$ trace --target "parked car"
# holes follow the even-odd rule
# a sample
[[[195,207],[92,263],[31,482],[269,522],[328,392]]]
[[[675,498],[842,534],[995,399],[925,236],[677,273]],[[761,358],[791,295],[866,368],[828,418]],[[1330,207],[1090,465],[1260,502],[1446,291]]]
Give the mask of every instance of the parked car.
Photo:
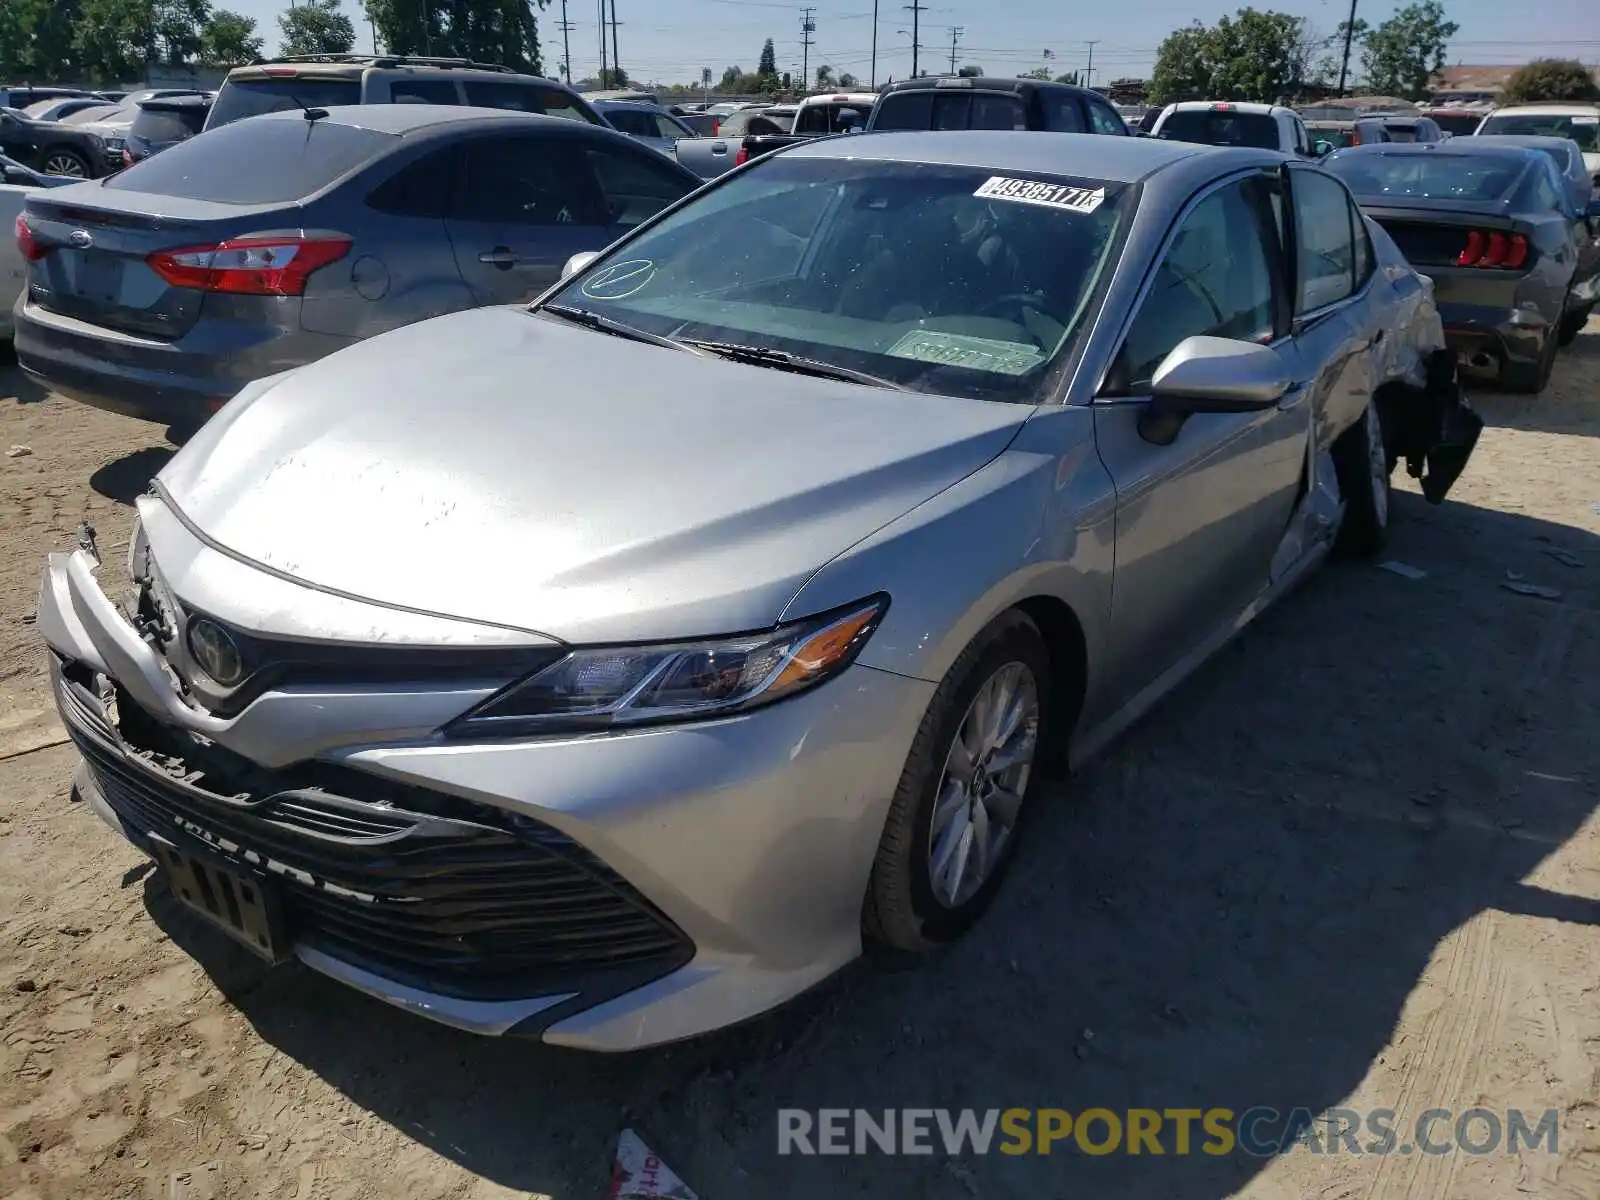
[[[1591,199],[1600,198],[1593,185],[1581,148],[1570,138],[1527,135],[1490,134],[1473,135],[1471,145],[1524,147],[1541,151],[1553,159],[1566,187],[1574,214],[1586,214]]]
[[[712,114],[703,112],[672,113],[699,138],[715,136],[719,131],[721,123],[720,119]]]
[[[48,174],[87,179],[105,174],[106,167],[103,143],[92,133],[57,122],[32,121],[18,110],[4,109],[0,111],[0,153]]]
[[[1444,140],[1445,135],[1441,127],[1431,118],[1426,116],[1386,115],[1381,119],[1390,141],[1400,143],[1427,142],[1438,142]]]
[[[738,145],[731,165],[738,166],[772,152],[811,138],[845,132],[860,132],[865,125],[875,99],[874,94],[812,95],[801,101],[795,112],[789,132],[747,132]]]
[[[1428,117],[1440,128],[1442,134],[1447,134],[1453,137],[1470,135],[1475,133],[1485,114],[1483,112],[1463,109],[1432,108],[1422,110],[1421,115]]]
[[[1389,132],[1384,117],[1368,117],[1349,120],[1306,120],[1305,124],[1314,151],[1319,154],[1353,145],[1370,145],[1390,142],[1395,140]]]
[[[1475,132],[1481,134],[1535,135],[1568,138],[1577,143],[1581,150],[1591,177],[1594,191],[1600,194],[1600,104],[1573,103],[1511,106],[1494,109],[1484,117]]]
[[[601,100],[595,102],[594,107],[611,127],[661,152],[672,153],[679,139],[696,137],[695,131],[684,121],[670,114],[659,105],[637,101]]]
[[[69,87],[24,85],[0,86],[0,107],[22,109],[39,102],[47,100],[82,98],[103,98],[100,94],[83,89]]]
[[[528,114],[430,105],[374,105],[326,110],[320,118],[297,110],[208,130],[112,177],[28,201],[20,228],[31,246],[28,293],[17,315],[17,358],[23,369],[70,398],[132,415],[192,429],[247,381],[313,360],[375,333],[469,306],[526,301],[554,282],[571,253],[600,248],[697,185],[699,180],[665,157],[608,128]]]
[[[65,122],[100,140],[107,171],[120,170],[126,164],[124,155],[129,132],[138,118],[143,104],[149,101],[192,97],[203,98],[209,103],[215,93],[193,88],[174,89],[147,89],[128,94],[120,103],[110,110],[86,110],[66,118]]]
[[[78,182],[72,178],[44,175],[14,160],[0,156],[0,222],[14,229],[27,195],[36,189],[57,187]],[[25,283],[26,265],[19,240],[12,238],[0,242],[0,341],[10,342],[13,333],[12,311]]]
[[[1304,119],[1292,109],[1284,106],[1255,103],[1195,101],[1168,104],[1156,121],[1151,134],[1155,138],[1218,146],[1246,146],[1273,150],[1302,157],[1315,157],[1315,151]]]
[[[746,138],[782,136],[790,133],[797,106],[792,104],[748,108],[720,118],[720,129],[714,137],[680,142],[675,151],[678,162],[704,180],[718,176],[735,166]]]
[[[214,98],[210,93],[151,99],[140,102],[138,113],[126,134],[122,154],[122,166],[129,166],[201,133]]]
[[[83,112],[107,113],[116,109],[116,103],[99,97],[75,97],[40,100],[21,109],[29,119],[39,121],[60,121]]]
[[[570,119],[601,126],[605,120],[575,91],[557,80],[518,74],[505,67],[463,59],[351,53],[283,57],[232,69],[221,84],[206,126],[207,130],[250,116],[305,107],[314,109],[355,104],[417,103],[497,108]]]
[[[1462,467],[1478,427],[1460,404],[1428,287],[1330,175],[1260,150],[1085,136],[926,132],[815,139],[718,181],[615,244],[530,308],[491,307],[432,320],[248,386],[166,466],[139,505],[131,552],[98,566],[93,546],[50,556],[37,609],[63,720],[84,761],[77,788],[91,808],[158,861],[175,895],[270,961],[294,958],[379,998],[469,1031],[615,1051],[684,1038],[766,1011],[842,968],[868,940],[920,952],[957,939],[995,898],[1049,764],[1083,760],[1312,569],[1333,548],[1375,554],[1389,525],[1389,454],[1427,453],[1433,495]],[[1284,255],[1275,211],[1299,234]]]
[[[883,87],[866,126],[870,130],[1032,130],[1127,135],[1127,126],[1107,99],[1090,89],[1035,80],[980,77],[919,77]]]
[[[1548,154],[1525,147],[1487,145],[1472,137],[1439,143],[1350,148],[1328,156],[1326,166],[1348,184],[1364,211],[1389,233],[1409,261],[1432,278],[1448,342],[1476,373],[1495,375],[1510,390],[1536,394],[1548,384],[1558,347],[1573,340],[1600,299],[1600,245],[1591,223],[1600,216],[1600,201],[1575,214],[1566,186]]]

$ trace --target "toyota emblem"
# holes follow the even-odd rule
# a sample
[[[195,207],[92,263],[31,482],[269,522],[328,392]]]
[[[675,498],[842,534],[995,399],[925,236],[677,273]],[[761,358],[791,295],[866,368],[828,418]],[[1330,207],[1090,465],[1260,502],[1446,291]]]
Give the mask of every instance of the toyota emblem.
[[[224,687],[232,687],[241,682],[245,674],[244,660],[239,646],[231,634],[217,622],[203,617],[192,620],[188,625],[187,636],[188,647],[196,663],[208,676]]]
[[[90,248],[93,244],[93,236],[85,230],[77,229],[69,233],[68,240],[72,246],[81,249]]]

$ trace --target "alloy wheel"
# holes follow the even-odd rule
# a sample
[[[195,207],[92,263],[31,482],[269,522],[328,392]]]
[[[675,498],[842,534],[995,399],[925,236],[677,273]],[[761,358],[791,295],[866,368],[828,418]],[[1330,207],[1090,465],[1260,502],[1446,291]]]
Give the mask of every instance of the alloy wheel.
[[[973,896],[995,872],[1010,844],[1036,754],[1040,712],[1038,685],[1030,668],[1014,660],[1001,666],[979,687],[962,720],[948,751],[933,809],[928,846],[929,881],[935,898],[948,909],[958,907]]]
[[[43,165],[43,173],[74,178],[85,178],[87,173],[81,161],[76,156],[68,155],[55,155],[47,158]]]

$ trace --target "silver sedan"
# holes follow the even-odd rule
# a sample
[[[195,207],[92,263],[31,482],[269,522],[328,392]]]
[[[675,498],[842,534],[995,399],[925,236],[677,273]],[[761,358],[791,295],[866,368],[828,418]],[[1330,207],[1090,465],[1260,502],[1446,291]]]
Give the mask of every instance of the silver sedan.
[[[1429,288],[1330,175],[1267,151],[1005,131],[820,140],[732,173],[584,264],[530,309],[489,308],[426,321],[247,387],[170,462],[145,498],[127,566],[101,563],[93,539],[48,561],[39,611],[63,717],[83,757],[78,788],[104,819],[157,859],[180,901],[270,961],[294,958],[385,1000],[460,1028],[611,1051],[679,1039],[762,1012],[835,972],[871,942],[922,951],[960,936],[994,898],[1049,767],[1080,762],[1335,550],[1373,554],[1388,534],[1390,470],[1404,457],[1436,500],[1466,462],[1478,425],[1458,399]]]

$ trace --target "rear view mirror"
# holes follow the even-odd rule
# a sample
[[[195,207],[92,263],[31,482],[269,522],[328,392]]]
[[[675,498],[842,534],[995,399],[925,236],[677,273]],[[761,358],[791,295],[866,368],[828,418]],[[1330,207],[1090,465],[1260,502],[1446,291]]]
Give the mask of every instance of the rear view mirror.
[[[1150,391],[1152,399],[1139,423],[1139,433],[1154,444],[1170,444],[1188,416],[1198,413],[1235,413],[1256,411],[1273,407],[1288,392],[1291,382],[1277,354],[1268,347],[1250,342],[1210,336],[1194,336],[1184,339],[1164,359],[1153,375]]]
[[[561,277],[563,281],[574,276],[587,268],[599,255],[599,251],[585,251],[574,254],[569,258],[564,266]]]

